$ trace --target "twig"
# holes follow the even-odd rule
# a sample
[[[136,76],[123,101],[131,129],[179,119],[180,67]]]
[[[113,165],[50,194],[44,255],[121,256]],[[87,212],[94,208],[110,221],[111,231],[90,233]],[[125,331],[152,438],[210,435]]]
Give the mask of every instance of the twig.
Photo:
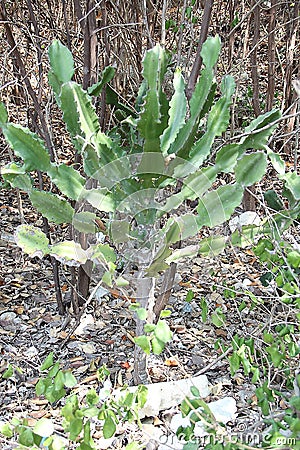
[[[213,367],[219,362],[225,358],[228,354],[229,353],[233,350],[233,347],[231,346],[221,355],[215,360],[210,363],[206,366],[196,373],[193,375],[196,376],[200,375],[206,372]]]
[[[65,345],[68,341],[70,337],[74,332],[80,323],[81,318],[89,305],[93,299],[98,289],[102,282],[101,280],[95,287],[86,301],[79,312],[74,325],[73,326],[70,330],[65,338],[59,347],[60,351]]]

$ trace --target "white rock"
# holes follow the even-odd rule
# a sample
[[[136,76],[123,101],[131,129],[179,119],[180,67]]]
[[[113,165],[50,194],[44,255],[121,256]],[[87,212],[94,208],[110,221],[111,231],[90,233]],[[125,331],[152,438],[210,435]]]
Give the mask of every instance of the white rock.
[[[199,391],[201,397],[204,398],[211,394],[208,386],[208,378],[204,375],[199,375],[201,376],[176,381],[164,382],[147,385],[148,391],[147,400],[145,405],[139,412],[139,418],[155,416],[158,415],[160,411],[165,410],[180,405],[186,396],[191,396],[190,387],[195,386]],[[120,389],[116,389],[113,393],[117,400],[120,397],[125,394]],[[138,389],[136,386],[128,388],[130,392],[134,392]]]
[[[237,410],[236,403],[235,399],[231,397],[225,397],[221,399],[211,403],[207,403],[216,420],[225,424],[230,421],[235,419]],[[180,413],[174,415],[171,420],[170,425],[170,429],[175,433],[180,426],[187,427],[190,423],[189,417],[183,418]],[[196,422],[194,430],[194,437],[202,437],[208,434],[205,430],[204,425],[200,422]],[[159,447],[159,450],[163,450],[164,449]],[[179,447],[180,449],[183,447]]]
[[[217,420],[225,424],[225,423],[236,418],[237,407],[236,406],[236,401],[231,397],[227,397],[207,404]],[[177,414],[173,416],[170,424],[170,428],[174,433],[174,435],[165,436],[161,436],[160,439],[161,445],[159,445],[158,450],[170,450],[170,448],[177,450],[182,450],[184,446],[185,442],[179,440],[175,434],[179,426],[187,426],[191,423],[188,417],[182,418],[181,414]],[[199,422],[195,423],[194,436],[199,438],[204,436],[208,434],[205,430],[204,426]]]
[[[91,314],[87,314],[81,318],[79,326],[74,330],[74,334],[77,335],[82,335],[88,332],[87,331],[85,328],[93,328],[95,320]]]
[[[229,220],[229,227],[231,232],[233,233],[236,229],[240,229],[242,226],[247,225],[259,225],[261,221],[260,218],[256,212],[252,211],[245,211],[239,215]]]
[[[39,354],[39,353],[38,349],[34,346],[32,346],[28,348],[23,354],[28,357],[30,358],[34,357]]]

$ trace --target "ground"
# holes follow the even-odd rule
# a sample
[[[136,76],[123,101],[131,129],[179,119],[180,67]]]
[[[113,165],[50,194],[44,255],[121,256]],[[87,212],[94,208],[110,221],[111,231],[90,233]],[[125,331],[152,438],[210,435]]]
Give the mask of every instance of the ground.
[[[46,399],[35,396],[35,385],[40,375],[39,368],[42,362],[50,352],[54,352],[55,358],[59,359],[63,368],[70,369],[79,382],[77,391],[84,393],[90,387],[100,390],[96,370],[105,364],[109,368],[112,386],[117,387],[132,383],[135,320],[133,311],[128,308],[135,299],[117,290],[100,288],[82,315],[79,326],[74,330],[76,322],[70,309],[64,318],[59,316],[55,299],[52,271],[49,261],[24,256],[14,242],[13,233],[20,221],[15,196],[10,192],[4,192],[6,196],[0,209],[2,225],[0,245],[2,266],[0,276],[0,318],[1,374],[11,364],[15,373],[10,379],[1,379],[0,420],[8,420],[15,416],[29,419],[29,423],[33,424],[42,417],[52,417],[60,430],[60,422],[57,416],[59,404],[51,405]],[[233,433],[246,422],[255,432],[265,428],[255,393],[255,386],[241,368],[231,377],[227,355],[231,354],[232,339],[236,335],[254,339],[258,343],[262,338],[262,332],[284,319],[285,311],[276,293],[262,286],[260,279],[262,268],[251,250],[230,248],[218,256],[209,258],[198,257],[179,265],[174,288],[168,306],[172,313],[168,319],[173,335],[173,340],[166,348],[162,355],[149,357],[149,373],[152,383],[174,380],[202,374],[207,375],[212,393],[205,401],[213,401],[228,396],[233,397],[237,403],[237,419],[227,426]],[[113,448],[121,448],[128,438],[148,440],[136,427],[123,425],[119,430]],[[149,422],[167,432],[169,418],[174,414],[175,409],[162,413],[159,418],[146,419],[149,429]],[[222,311],[225,319],[223,325],[212,319],[217,307]],[[274,386],[279,389],[282,381],[279,373],[272,373]],[[37,220],[25,202],[24,206],[27,218]],[[286,406],[282,402],[275,406],[274,414],[280,413]],[[69,289],[67,275],[62,287],[66,297]],[[11,445],[2,440],[2,448],[9,449]],[[222,230],[229,234],[229,229],[226,224]],[[222,349],[215,344],[222,343]]]

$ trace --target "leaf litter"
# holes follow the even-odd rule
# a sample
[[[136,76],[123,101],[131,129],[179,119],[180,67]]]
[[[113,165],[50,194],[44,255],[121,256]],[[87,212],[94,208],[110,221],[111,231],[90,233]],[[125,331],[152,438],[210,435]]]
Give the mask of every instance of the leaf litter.
[[[13,377],[6,379],[0,378],[0,420],[8,420],[14,417],[27,417],[32,425],[42,417],[52,418],[59,427],[58,411],[45,399],[36,397],[35,388],[39,375],[39,367],[47,355],[53,350],[64,369],[70,369],[79,382],[77,391],[82,397],[89,388],[100,389],[96,370],[105,364],[110,371],[111,384],[114,389],[132,383],[135,319],[129,307],[133,298],[102,287],[82,316],[79,324],[69,337],[68,332],[74,328],[75,319],[70,313],[67,319],[58,315],[51,269],[49,261],[24,256],[13,241],[13,231],[19,223],[18,211],[11,195],[11,206],[0,209],[1,231],[0,247],[1,257],[0,284],[0,349],[1,353],[0,376],[11,366],[13,370]],[[262,286],[259,280],[261,270],[252,251],[228,249],[216,258],[196,257],[179,264],[175,285],[167,307],[172,312],[168,320],[174,338],[160,356],[150,356],[149,361],[149,373],[152,383],[171,382],[185,378],[205,374],[210,382],[210,393],[205,400],[210,402],[229,397],[236,401],[237,419],[228,425],[233,429],[246,418],[254,423],[262,422],[253,385],[240,369],[232,378],[226,354],[214,346],[219,339],[230,351],[232,338],[235,334],[251,336],[260,340],[262,324],[269,323],[274,314],[283,315],[284,311],[279,302],[274,303],[274,294]],[[102,449],[107,445],[120,445],[132,436],[138,441],[150,442],[149,429],[155,435],[158,426],[163,433],[167,433],[170,421],[178,409],[171,408],[170,413],[163,411],[158,416],[145,419],[144,427],[148,426],[148,434],[131,425],[122,425],[114,439],[108,443],[101,440],[101,432],[96,440]],[[224,323],[215,324],[209,319],[217,309],[224,314]],[[251,306],[251,295],[264,300],[254,310]],[[29,220],[36,221],[35,215],[28,209]],[[69,287],[67,282],[63,286],[64,295],[68,292]],[[245,302],[245,308],[240,312],[239,305]]]

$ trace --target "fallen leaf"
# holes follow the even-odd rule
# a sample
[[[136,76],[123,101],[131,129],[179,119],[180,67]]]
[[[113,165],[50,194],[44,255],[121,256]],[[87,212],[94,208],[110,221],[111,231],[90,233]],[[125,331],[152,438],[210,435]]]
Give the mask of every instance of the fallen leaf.
[[[224,330],[220,329],[216,329],[215,332],[216,335],[219,336],[227,337],[227,332]]]
[[[167,366],[171,367],[175,367],[179,365],[178,361],[174,358],[167,358],[164,363]]]
[[[128,361],[124,362],[121,362],[120,365],[122,368],[128,370],[130,367],[130,365]]]
[[[27,419],[28,421],[28,425],[33,426],[35,425],[36,421],[37,420],[47,415],[47,411],[45,411],[40,409],[36,411],[33,411],[30,413],[32,417]],[[29,422],[33,421],[32,422],[32,423]]]
[[[48,400],[44,399],[37,398],[33,398],[32,400],[31,398],[31,402],[37,405],[46,405],[48,404]]]
[[[153,420],[153,425],[156,426],[162,425],[165,423],[163,422],[156,416],[155,416]]]

